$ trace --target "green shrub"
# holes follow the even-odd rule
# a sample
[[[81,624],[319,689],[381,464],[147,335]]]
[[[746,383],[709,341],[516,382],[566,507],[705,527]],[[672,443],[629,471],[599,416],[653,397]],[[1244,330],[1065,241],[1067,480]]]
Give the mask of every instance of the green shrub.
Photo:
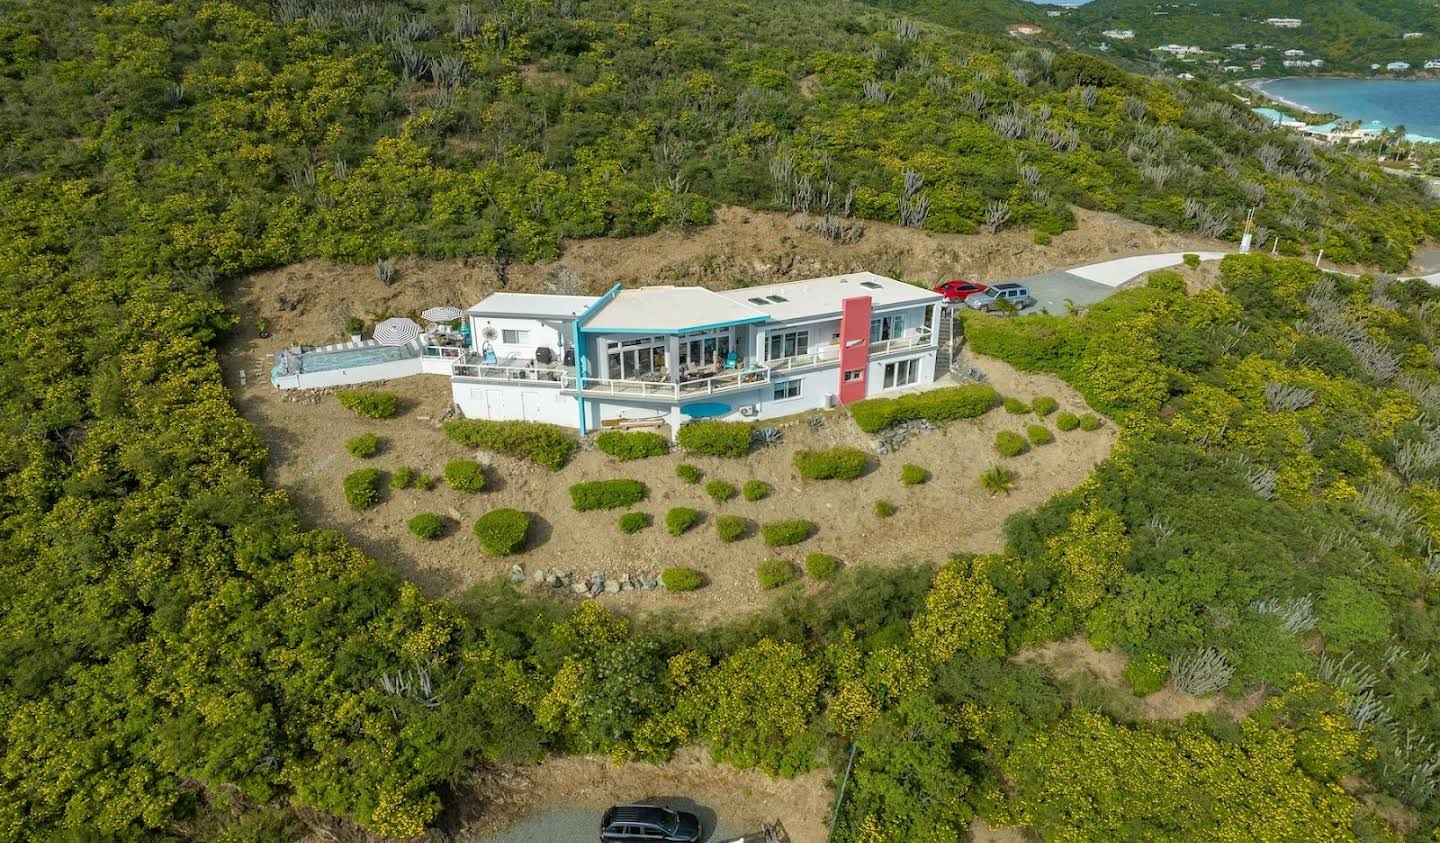
[[[570,486],[569,490],[574,509],[578,512],[613,509],[627,507],[644,500],[646,493],[646,486],[638,480],[617,478],[613,479],[578,483]]]
[[[392,472],[389,479],[389,485],[391,489],[403,489],[408,488],[415,484],[416,480],[416,475],[413,469],[407,466],[401,466]]]
[[[815,552],[807,555],[804,560],[804,566],[806,571],[811,578],[819,580],[828,580],[834,577],[838,571],[840,561],[835,557],[826,553]]]
[[[1031,412],[1031,406],[1017,398],[1011,397],[1005,397],[1002,403],[1007,413],[1018,415],[1025,414]]]
[[[352,455],[358,458],[371,458],[379,451],[379,438],[373,433],[367,433],[349,439],[345,444],[346,450]]]
[[[703,583],[702,575],[693,569],[684,567],[672,567],[664,570],[660,575],[661,583],[668,591],[677,592],[686,592],[698,589]]]
[[[1058,402],[1053,397],[1047,396],[1038,396],[1031,401],[1031,409],[1039,416],[1044,417],[1049,415],[1058,409]]]
[[[789,582],[794,578],[795,572],[794,566],[790,562],[781,560],[768,560],[758,565],[756,571],[758,580],[762,587],[767,590],[779,587]]]
[[[936,423],[980,416],[994,405],[997,394],[993,387],[986,384],[967,384],[907,394],[891,398],[875,398],[863,400],[850,405],[850,412],[859,428],[866,433],[876,433],[898,422],[923,419]]]
[[[1037,245],[1045,246],[1051,244],[1052,240],[1052,236],[1046,232],[1036,231],[1033,236],[1033,242]]]
[[[686,463],[683,463],[676,466],[676,475],[686,482],[693,485],[699,483],[704,475],[703,471],[694,465]]]
[[[920,466],[912,464],[906,464],[902,467],[901,478],[902,484],[907,486],[920,485],[926,483],[930,478],[930,474],[927,470]]]
[[[1009,457],[1015,457],[1025,452],[1028,446],[1024,437],[1014,431],[1001,431],[996,434],[995,441],[995,447],[1002,456]]]
[[[978,484],[993,495],[1002,493],[1007,495],[1014,487],[1014,473],[1007,467],[998,464],[992,466],[980,475]]]
[[[706,483],[704,489],[708,496],[718,503],[723,503],[734,498],[738,492],[734,485],[726,481],[717,479]]]
[[[416,476],[412,484],[414,488],[425,490],[427,491],[433,489],[437,479],[427,474],[422,474]]]
[[[744,457],[750,452],[752,438],[751,427],[748,423],[707,420],[692,422],[681,426],[677,435],[678,443],[688,451],[704,455],[734,458]]]
[[[824,450],[802,450],[795,455],[794,463],[803,478],[815,480],[828,479],[855,480],[863,474],[868,462],[867,455],[859,449],[841,446]]]
[[[1201,262],[1199,254],[1187,253],[1182,256],[1184,264],[1188,267],[1197,269]]]
[[[748,528],[749,520],[738,516],[728,515],[717,518],[715,522],[717,535],[722,542],[730,543],[742,537]]]
[[[621,532],[628,535],[635,533],[650,526],[653,518],[647,513],[641,512],[628,512],[621,515],[618,521],[618,525]]]
[[[766,523],[761,526],[761,533],[766,546],[776,547],[792,545],[805,541],[814,533],[815,525],[810,521],[799,518]]]
[[[759,501],[769,496],[773,488],[767,482],[755,479],[747,481],[743,486],[741,493],[744,500],[751,502]]]
[[[1055,422],[1057,428],[1063,432],[1067,432],[1075,430],[1080,424],[1079,418],[1075,414],[1068,411],[1062,411],[1056,415]]]
[[[1179,273],[1168,270],[1160,270],[1152,273],[1146,278],[1145,288],[1172,294],[1185,295],[1187,288],[1185,280]]]
[[[599,450],[619,460],[624,461],[664,455],[669,452],[669,442],[667,438],[657,433],[646,431],[606,431],[596,435],[595,444]]]
[[[1122,671],[1122,675],[1136,696],[1143,697],[1159,690],[1165,685],[1169,675],[1169,662],[1165,657],[1153,652],[1148,652],[1131,659]]]
[[[888,518],[894,515],[896,511],[896,506],[888,500],[881,499],[875,501],[873,507],[875,514],[881,518]]]
[[[527,538],[529,526],[529,517],[521,511],[510,508],[502,508],[488,512],[475,521],[474,532],[484,551],[493,556],[504,556],[512,554],[522,549]]]
[[[1327,577],[1316,605],[1318,617],[1318,630],[1323,637],[1326,650],[1334,654],[1344,653],[1357,646],[1377,643],[1390,634],[1392,623],[1391,613],[1383,597],[1351,577]]]
[[[1037,424],[1027,426],[1026,431],[1027,437],[1031,443],[1038,446],[1048,444],[1054,442],[1054,435],[1048,428],[1043,425]]]
[[[692,528],[699,519],[700,515],[699,511],[688,507],[676,507],[669,510],[666,515],[666,527],[670,535],[679,536]]]
[[[1079,418],[1079,428],[1084,431],[1094,431],[1099,429],[1102,425],[1102,420],[1096,415],[1092,413],[1086,413]]]
[[[375,504],[379,501],[381,483],[383,475],[378,469],[366,468],[348,474],[343,480],[343,487],[345,498],[351,507],[357,509],[364,509]]]
[[[424,512],[412,517],[407,523],[408,530],[415,536],[424,540],[433,540],[439,538],[444,530],[444,520],[436,513]]]
[[[565,465],[576,445],[576,440],[567,430],[554,425],[523,421],[497,421],[473,419],[454,419],[444,423],[444,430],[451,438],[465,446],[527,459],[557,471]]]
[[[336,397],[340,404],[355,413],[373,419],[385,419],[393,417],[399,409],[399,397],[393,393],[359,389],[337,390]]]
[[[447,463],[444,470],[444,477],[450,488],[457,491],[471,493],[477,493],[484,490],[486,486],[486,478],[483,467],[473,460],[457,459]]]

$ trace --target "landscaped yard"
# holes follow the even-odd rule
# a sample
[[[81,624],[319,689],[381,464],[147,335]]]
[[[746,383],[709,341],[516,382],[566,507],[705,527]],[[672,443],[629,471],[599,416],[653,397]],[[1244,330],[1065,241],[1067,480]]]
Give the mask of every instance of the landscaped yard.
[[[448,379],[421,375],[381,386],[401,397],[398,416],[374,421],[347,410],[330,394],[308,404],[306,394],[278,391],[253,373],[257,362],[235,353],[225,355],[240,409],[259,429],[271,452],[270,480],[292,496],[312,526],[339,530],[365,551],[438,596],[454,595],[477,581],[508,573],[517,561],[527,571],[570,571],[586,582],[593,570],[657,574],[673,565],[698,569],[706,583],[693,593],[673,594],[660,589],[603,595],[607,604],[629,612],[674,607],[688,615],[714,619],[758,608],[770,595],[756,577],[756,566],[771,558],[792,563],[797,576],[780,589],[825,587],[803,574],[805,556],[817,552],[834,555],[845,565],[882,565],[908,561],[940,562],[956,551],[999,551],[1003,519],[1081,482],[1108,453],[1115,437],[1114,426],[1059,432],[1056,414],[1016,416],[998,407],[978,419],[955,421],[911,438],[894,453],[876,457],[872,441],[843,410],[820,414],[824,425],[813,429],[806,416],[781,425],[785,437],[778,445],[757,448],[745,459],[700,456],[677,450],[666,455],[621,461],[594,448],[578,451],[558,473],[512,456],[480,454],[451,440],[438,423],[449,407]],[[1028,400],[1044,394],[1058,399],[1059,411],[1087,412],[1080,395],[1052,377],[1019,373],[997,360],[973,360],[1002,394]],[[491,556],[482,551],[472,527],[481,514],[509,507],[530,515],[529,540],[517,556]],[[797,451],[853,447],[871,454],[866,474],[854,480],[802,480],[793,462]],[[577,512],[571,485],[618,477],[643,483],[646,499],[630,507]],[[1023,431],[1034,423],[1054,430],[1056,441],[1005,459],[994,448],[1000,430]],[[367,467],[384,472],[378,503],[358,510],[346,501],[341,479]],[[451,489],[444,478],[447,462],[474,457],[486,464],[483,491]],[[758,529],[763,522],[813,521],[812,537],[794,544],[767,547]],[[769,494],[755,501],[740,493],[719,502],[707,491],[717,479],[740,489],[754,479],[771,485]],[[1011,493],[998,495],[982,488],[978,476],[997,462],[1013,471]],[[413,518],[431,511],[444,519],[443,533],[432,541],[419,538],[406,527]],[[682,506],[700,511],[700,521],[676,537],[666,529],[666,513]],[[435,480],[432,488],[390,488],[389,478],[405,467]],[[346,441],[368,433],[377,435],[378,451],[367,459],[347,452]],[[717,518],[738,516],[747,523],[739,538],[724,543],[717,534]],[[618,520],[627,510],[649,513],[651,524],[626,534]],[[907,463],[930,473],[927,482],[905,485],[901,477]],[[681,463],[699,467],[704,479],[693,485],[676,474]],[[239,388],[235,366],[250,365],[249,385]],[[881,517],[877,500],[894,505],[894,515]]]

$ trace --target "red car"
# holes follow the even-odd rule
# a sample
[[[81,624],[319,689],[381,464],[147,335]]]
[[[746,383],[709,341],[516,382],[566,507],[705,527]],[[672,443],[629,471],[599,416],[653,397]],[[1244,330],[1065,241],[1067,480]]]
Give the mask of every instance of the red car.
[[[934,288],[935,292],[941,293],[948,301],[957,302],[963,301],[972,295],[989,291],[989,286],[980,283],[957,280],[951,280],[943,283]]]

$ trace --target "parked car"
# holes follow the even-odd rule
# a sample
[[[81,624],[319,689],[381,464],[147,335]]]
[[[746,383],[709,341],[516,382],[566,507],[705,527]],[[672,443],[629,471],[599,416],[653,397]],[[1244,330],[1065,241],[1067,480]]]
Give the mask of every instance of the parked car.
[[[601,843],[696,843],[701,837],[701,821],[695,814],[652,805],[624,805],[610,808],[603,816],[600,834]]]
[[[933,291],[943,294],[949,302],[962,302],[974,294],[987,292],[990,288],[984,284],[959,280],[950,280],[936,286]]]
[[[1036,304],[1036,300],[1030,296],[1028,288],[1020,284],[1008,282],[991,286],[986,292],[973,294],[965,300],[965,304],[972,309],[990,311],[996,310],[999,302],[1004,301],[1011,303],[1018,311]]]

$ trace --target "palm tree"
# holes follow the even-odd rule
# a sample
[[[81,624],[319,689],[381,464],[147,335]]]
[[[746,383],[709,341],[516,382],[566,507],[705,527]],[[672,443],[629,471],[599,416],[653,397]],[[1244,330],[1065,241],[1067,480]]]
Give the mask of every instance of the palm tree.
[[[990,305],[992,311],[1004,316],[1011,316],[1019,312],[1019,309],[1015,303],[1007,299],[997,298]]]
[[[1014,472],[1002,465],[996,464],[980,475],[979,481],[981,486],[992,494],[1008,494],[1014,487]]]

